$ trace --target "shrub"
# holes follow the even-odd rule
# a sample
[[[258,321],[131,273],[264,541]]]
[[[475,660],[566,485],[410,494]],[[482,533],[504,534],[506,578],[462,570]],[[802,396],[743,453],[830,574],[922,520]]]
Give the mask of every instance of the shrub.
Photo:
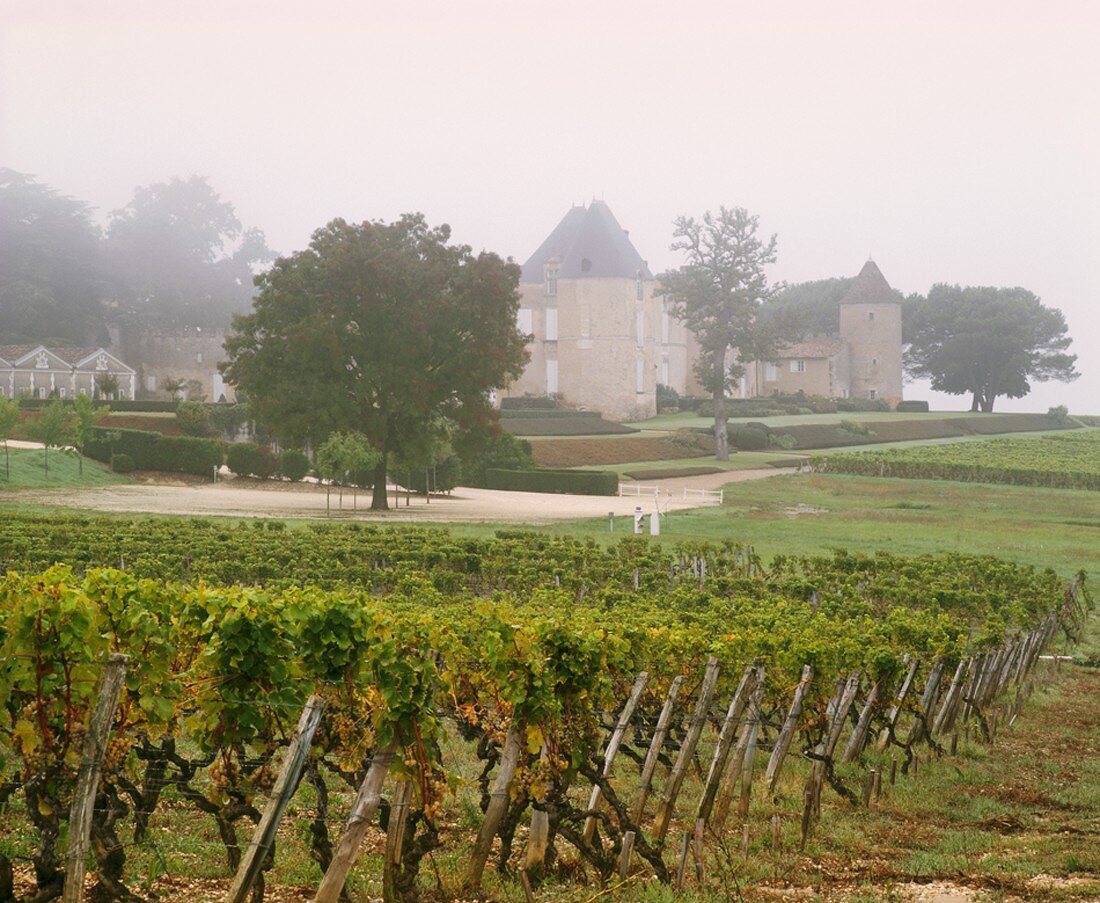
[[[253,443],[232,443],[228,449],[226,461],[229,468],[235,475],[242,476],[258,475],[261,468],[261,452],[260,447]]]
[[[185,435],[202,437],[209,436],[213,434],[210,412],[205,404],[193,401],[185,401],[180,403],[176,411],[176,418],[180,431]]]
[[[304,452],[298,449],[286,449],[280,453],[278,461],[278,473],[293,482],[299,482],[308,474],[310,467],[310,460]]]
[[[1060,405],[1049,408],[1046,416],[1055,423],[1062,425],[1069,422],[1069,414],[1068,407],[1064,405]]]
[[[432,492],[446,492],[455,488],[459,483],[462,472],[461,462],[457,455],[452,455],[426,472],[419,469],[407,474],[402,471],[398,475],[400,484],[417,493],[424,493],[429,484]]]
[[[794,449],[798,444],[796,437],[789,433],[783,433],[781,434],[774,434],[769,436],[769,442],[773,445],[785,449]]]
[[[646,480],[688,477],[702,475],[708,475],[722,472],[722,468],[711,466],[654,468],[646,470],[635,470],[624,473],[633,480],[642,481]]]
[[[656,385],[656,405],[658,410],[669,408],[680,408],[680,397],[677,391],[673,387],[661,384]]]
[[[506,411],[520,409],[545,409],[550,410],[558,408],[557,400],[548,396],[518,396],[516,397],[506,397],[501,400],[501,410]]]
[[[529,470],[525,471],[511,470],[486,469],[486,486],[491,489],[534,492],[581,494],[612,496],[618,493],[618,474],[608,471],[570,470]]]
[[[278,471],[278,460],[270,446],[260,446],[257,462],[257,468],[253,473],[261,479],[271,479]]]
[[[930,409],[928,401],[918,400],[903,400],[898,402],[895,408],[896,412],[917,413],[928,413]]]
[[[86,456],[108,463],[114,453],[130,455],[136,470],[186,473],[207,476],[223,462],[223,447],[218,440],[193,437],[171,437],[148,431],[123,429],[118,430],[95,427],[85,449]]]
[[[460,455],[461,476],[463,485],[474,487],[485,487],[487,469],[510,470],[528,470],[534,467],[531,444],[503,429],[499,435],[491,439],[482,448],[462,451]]]
[[[890,409],[889,403],[884,399],[848,398],[846,399],[841,399],[837,401],[837,410],[843,412],[888,412]]]
[[[846,419],[840,422],[840,429],[852,435],[859,436],[867,436],[871,435],[870,429],[865,425],[856,421]]]
[[[764,450],[768,444],[768,433],[757,428],[744,427],[732,431],[730,438],[732,443],[737,449],[745,451]]]
[[[121,474],[132,473],[135,469],[133,460],[128,454],[122,453],[111,455],[110,464],[112,472]]]

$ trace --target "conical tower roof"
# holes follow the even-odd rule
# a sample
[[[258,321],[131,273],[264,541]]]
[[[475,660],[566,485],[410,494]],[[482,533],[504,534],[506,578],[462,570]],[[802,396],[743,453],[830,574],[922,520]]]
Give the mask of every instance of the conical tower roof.
[[[868,259],[845,296],[841,299],[840,304],[860,304],[897,302],[897,296],[873,260]]]
[[[571,208],[555,229],[523,265],[521,279],[525,283],[542,283],[544,276],[544,264],[552,258],[558,259],[558,279],[610,277],[634,278],[640,273],[645,278],[651,278],[651,274],[645,262],[630,241],[628,234],[619,224],[605,202],[593,200],[588,207],[578,206]]]

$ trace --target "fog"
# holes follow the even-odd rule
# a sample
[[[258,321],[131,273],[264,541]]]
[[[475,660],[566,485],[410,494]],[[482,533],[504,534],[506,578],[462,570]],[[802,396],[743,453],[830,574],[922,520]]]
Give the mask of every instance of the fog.
[[[11,2],[0,4],[0,162],[96,206],[101,215],[126,204],[136,186],[192,173],[205,174],[246,224],[263,227],[273,248],[285,253],[304,246],[311,231],[333,217],[390,219],[412,209],[452,226],[458,240],[524,260],[573,203],[604,198],[655,272],[680,262],[668,250],[673,216],[736,203],[750,208],[780,240],[774,278],[791,281],[855,274],[870,253],[901,292],[925,292],[933,282],[1024,286],[1065,312],[1082,376],[1072,384],[1042,383],[1025,400],[1000,400],[997,410],[1040,410],[1064,402],[1075,412],[1100,412],[1100,8],[1095,2],[758,3],[415,3]],[[968,407],[968,397],[942,397],[933,402],[948,408]],[[931,397],[914,385],[907,395]]]

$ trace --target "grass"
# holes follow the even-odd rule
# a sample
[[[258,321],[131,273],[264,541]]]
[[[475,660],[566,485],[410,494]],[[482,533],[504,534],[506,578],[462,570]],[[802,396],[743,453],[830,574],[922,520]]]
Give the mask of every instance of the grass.
[[[692,539],[733,540],[752,544],[767,558],[779,554],[821,554],[838,547],[867,552],[884,549],[900,554],[922,554],[956,550],[992,554],[1039,567],[1051,566],[1067,576],[1082,568],[1100,572],[1100,500],[1095,492],[808,474],[793,474],[727,485],[724,506],[678,511],[663,519],[661,541],[671,543]],[[602,542],[618,538],[630,530],[629,518],[619,518],[612,534],[605,519],[563,522],[542,529],[553,534],[585,536]],[[462,525],[455,532],[486,533],[503,526]]]
[[[789,426],[817,423],[839,423],[844,420],[854,420],[862,422],[885,421],[935,420],[974,416],[972,412],[951,412],[910,413],[904,412],[845,412],[799,415],[786,415],[767,417],[729,417],[729,423],[762,422],[772,427]],[[714,416],[704,416],[689,412],[661,415],[641,421],[633,422],[632,426],[645,430],[665,430],[713,428]],[[994,414],[987,416],[995,417],[1003,415]]]
[[[52,448],[48,455],[48,476],[44,467],[44,451],[37,449],[10,449],[10,479],[5,479],[3,451],[0,447],[0,495],[12,490],[25,489],[95,487],[128,482],[128,478],[111,472],[104,464],[85,457],[81,476],[79,457],[73,452],[63,452]]]

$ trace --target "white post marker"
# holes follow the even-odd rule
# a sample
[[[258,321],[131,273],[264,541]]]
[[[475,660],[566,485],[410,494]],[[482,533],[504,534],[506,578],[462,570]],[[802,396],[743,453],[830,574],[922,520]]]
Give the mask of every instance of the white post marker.
[[[650,517],[650,535],[656,536],[660,535],[660,516],[658,511],[654,510],[653,514]]]
[[[634,521],[634,534],[639,535],[643,534],[644,522],[644,514],[640,506],[636,506],[633,513]]]

